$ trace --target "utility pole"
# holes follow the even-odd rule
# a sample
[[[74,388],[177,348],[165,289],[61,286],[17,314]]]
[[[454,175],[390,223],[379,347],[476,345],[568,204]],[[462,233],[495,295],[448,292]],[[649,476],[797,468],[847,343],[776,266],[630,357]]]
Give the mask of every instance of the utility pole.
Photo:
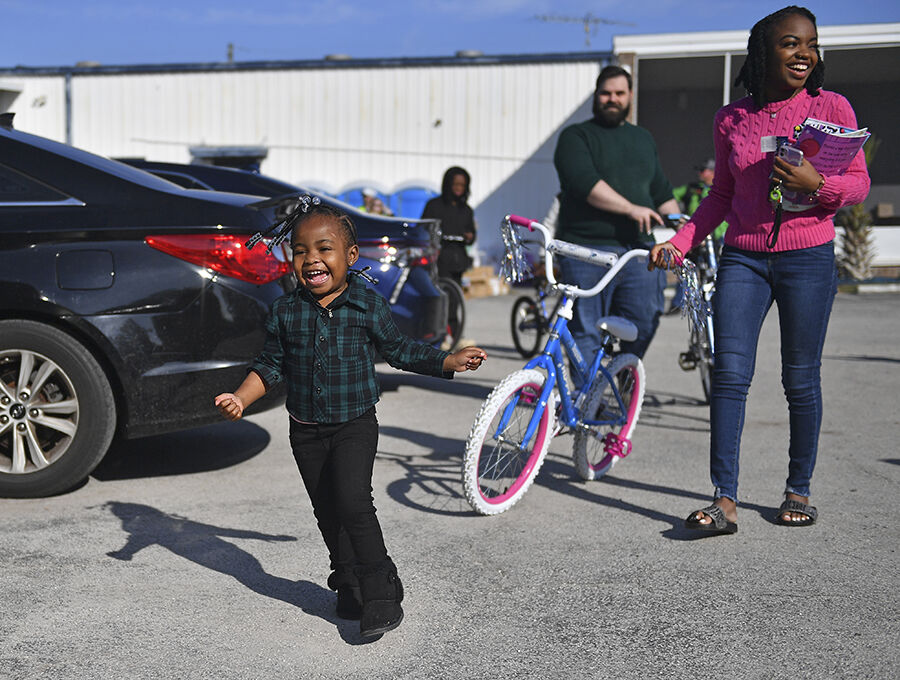
[[[227,45],[227,63],[233,63],[234,59],[234,44],[230,42]]]
[[[583,24],[585,35],[585,46],[590,48],[590,38],[592,30],[599,24],[610,25],[616,25],[633,26],[636,24],[596,17],[589,12],[581,17],[577,17],[554,15],[536,15],[534,18],[540,21],[547,22],[579,23]]]

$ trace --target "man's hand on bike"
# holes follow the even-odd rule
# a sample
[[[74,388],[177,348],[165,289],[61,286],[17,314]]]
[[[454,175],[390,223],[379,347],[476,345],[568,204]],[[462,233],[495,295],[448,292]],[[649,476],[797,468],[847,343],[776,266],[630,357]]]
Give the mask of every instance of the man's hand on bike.
[[[655,211],[644,206],[632,205],[631,209],[626,215],[638,223],[640,232],[645,233],[650,233],[654,225],[663,226],[664,222],[660,215]]]
[[[648,260],[648,270],[652,271],[654,268],[668,269],[677,265],[683,260],[684,256],[674,245],[667,241],[655,245],[651,248]]]

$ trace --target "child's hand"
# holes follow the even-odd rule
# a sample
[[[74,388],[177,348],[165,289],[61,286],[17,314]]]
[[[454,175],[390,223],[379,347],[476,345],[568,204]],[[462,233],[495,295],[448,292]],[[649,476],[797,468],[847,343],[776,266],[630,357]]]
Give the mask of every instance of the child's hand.
[[[475,370],[480,367],[482,363],[487,357],[486,352],[476,347],[466,347],[448,356],[444,361],[443,368],[446,371],[462,372],[468,370]]]
[[[219,395],[215,399],[215,404],[224,418],[228,420],[235,421],[241,418],[244,410],[244,405],[241,399],[233,393],[224,393]]]

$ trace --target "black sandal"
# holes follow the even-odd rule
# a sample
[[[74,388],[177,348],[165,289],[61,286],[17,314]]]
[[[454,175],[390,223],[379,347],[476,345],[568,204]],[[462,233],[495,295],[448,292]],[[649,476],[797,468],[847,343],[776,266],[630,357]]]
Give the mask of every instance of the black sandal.
[[[785,500],[779,507],[776,522],[783,526],[808,526],[814,524],[817,518],[817,510],[815,507],[797,500]],[[784,515],[791,512],[806,515],[805,519],[794,521],[784,519]]]
[[[726,534],[733,534],[738,532],[737,522],[728,521],[722,508],[717,505],[713,504],[702,509],[695,511],[688,516],[685,521],[685,527],[691,529]],[[712,521],[708,523],[699,522],[697,515],[706,514]]]

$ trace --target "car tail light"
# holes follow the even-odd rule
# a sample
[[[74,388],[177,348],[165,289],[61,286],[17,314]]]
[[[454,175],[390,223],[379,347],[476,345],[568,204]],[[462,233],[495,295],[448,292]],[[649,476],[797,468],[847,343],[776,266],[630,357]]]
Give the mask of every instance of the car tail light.
[[[193,234],[189,235],[155,235],[146,237],[145,242],[151,247],[181,259],[207,268],[233,278],[255,284],[266,284],[291,272],[291,265],[282,246],[273,249],[272,254],[267,254],[263,243],[252,250],[243,245],[250,235],[206,234]]]

